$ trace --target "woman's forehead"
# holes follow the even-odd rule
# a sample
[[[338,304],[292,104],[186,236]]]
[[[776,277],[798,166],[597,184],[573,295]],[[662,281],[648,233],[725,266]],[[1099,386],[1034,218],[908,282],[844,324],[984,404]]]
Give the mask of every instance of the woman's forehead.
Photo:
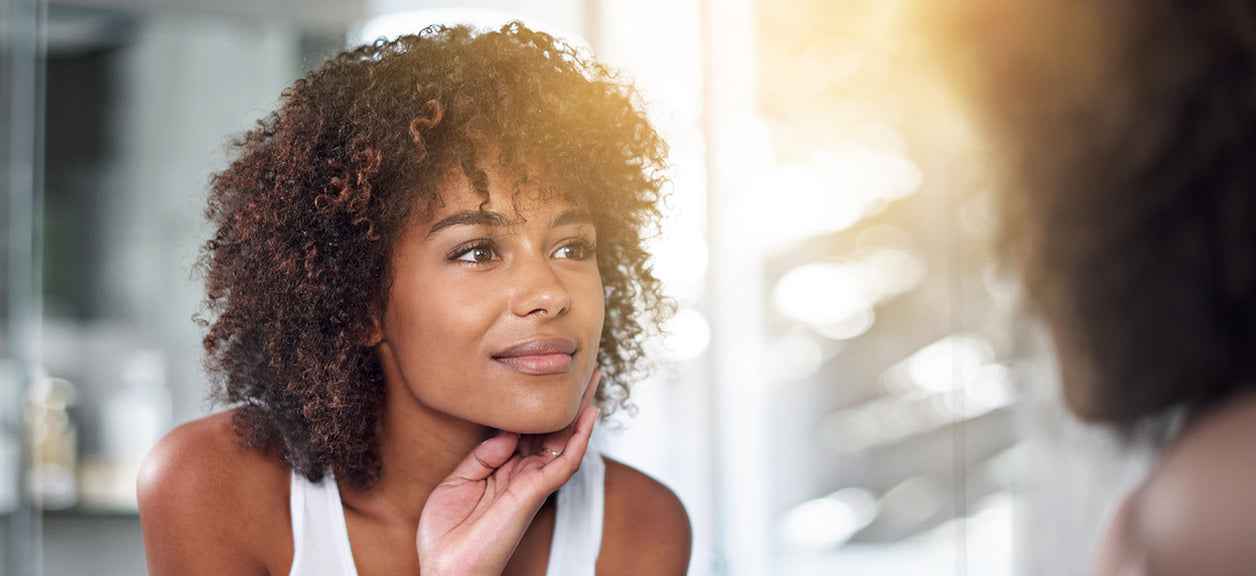
[[[517,218],[527,219],[531,213],[550,213],[580,211],[571,197],[542,176],[532,175],[526,179],[512,170],[500,167],[484,167],[487,191],[477,190],[471,178],[460,169],[451,170],[441,180],[423,220],[436,221],[453,214],[473,210],[489,211]]]

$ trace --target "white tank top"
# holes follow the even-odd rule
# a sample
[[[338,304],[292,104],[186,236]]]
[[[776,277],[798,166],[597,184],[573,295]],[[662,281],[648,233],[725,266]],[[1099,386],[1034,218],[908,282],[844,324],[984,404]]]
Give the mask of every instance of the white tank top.
[[[312,483],[295,472],[291,477],[290,505],[294,547],[294,554],[290,576],[357,576],[343,509],[335,479],[330,473],[320,483]],[[603,520],[605,464],[597,451],[590,445],[577,472],[557,491],[556,516],[546,576],[593,576],[601,543]]]

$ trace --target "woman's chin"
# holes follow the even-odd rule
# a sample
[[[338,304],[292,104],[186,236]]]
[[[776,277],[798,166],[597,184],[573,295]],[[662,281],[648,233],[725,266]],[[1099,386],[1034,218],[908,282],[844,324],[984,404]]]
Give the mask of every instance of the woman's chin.
[[[574,422],[579,411],[556,411],[532,412],[524,414],[515,414],[494,428],[519,434],[536,435],[548,434],[562,430]]]

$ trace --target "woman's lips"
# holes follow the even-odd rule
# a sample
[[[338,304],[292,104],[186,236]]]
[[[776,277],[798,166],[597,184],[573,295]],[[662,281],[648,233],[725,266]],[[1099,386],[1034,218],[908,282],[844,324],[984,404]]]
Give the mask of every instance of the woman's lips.
[[[572,362],[572,355],[559,353],[517,356],[496,357],[495,360],[508,368],[516,371],[534,375],[546,375],[564,373],[570,370]]]
[[[563,373],[570,371],[576,347],[575,341],[562,338],[538,338],[517,343],[494,355],[493,359],[512,370],[534,375],[545,375]]]

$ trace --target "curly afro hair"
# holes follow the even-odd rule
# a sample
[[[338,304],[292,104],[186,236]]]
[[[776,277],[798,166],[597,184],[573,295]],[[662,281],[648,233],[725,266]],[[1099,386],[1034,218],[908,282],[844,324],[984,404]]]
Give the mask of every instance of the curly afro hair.
[[[1003,243],[1010,258],[1022,267],[1030,297],[1045,311],[1059,342],[1065,343],[1065,387],[1083,388],[1082,416],[1130,431],[1180,408],[1194,414],[1256,384],[1256,137],[1256,7],[1248,0],[1120,0],[1085,2],[963,0],[972,10],[950,40],[965,47],[953,62],[1010,163],[1008,190],[1002,195]]]
[[[541,175],[567,200],[591,213],[598,232],[599,267],[605,289],[606,313],[598,360],[604,379],[597,400],[608,414],[628,399],[628,385],[644,372],[642,336],[656,329],[672,310],[649,266],[644,240],[657,230],[667,147],[647,120],[632,86],[570,46],[515,22],[494,31],[432,26],[417,34],[341,52],[284,91],[282,107],[233,144],[238,155],[230,167],[212,177],[207,216],[218,228],[203,249],[200,266],[206,281],[206,366],[215,379],[214,400],[239,405],[233,421],[237,432],[249,448],[276,451],[291,468],[316,482],[329,470],[354,489],[368,489],[380,476],[376,429],[383,403],[383,376],[373,348],[366,346],[373,320],[385,301],[390,249],[407,218],[433,206],[443,174],[461,169],[487,200],[486,162],[496,161],[524,176]]]

